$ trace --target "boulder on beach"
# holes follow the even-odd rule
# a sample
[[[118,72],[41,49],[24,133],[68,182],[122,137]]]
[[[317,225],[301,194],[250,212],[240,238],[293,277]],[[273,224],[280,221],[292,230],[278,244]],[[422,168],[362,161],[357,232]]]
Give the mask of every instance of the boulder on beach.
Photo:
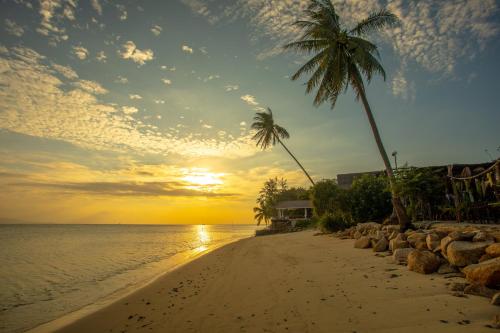
[[[412,247],[416,248],[417,243],[422,242],[422,241],[425,242],[427,236],[425,233],[421,232],[414,232],[410,234],[409,234],[406,239],[410,245]]]
[[[490,304],[495,305],[500,305],[500,292],[498,292],[494,294],[491,299]]]
[[[438,274],[444,274],[455,273],[459,271],[457,267],[451,265],[447,262],[443,263],[442,263],[438,269]]]
[[[496,290],[492,289],[480,284],[473,283],[464,288],[464,293],[467,294],[491,298],[495,295],[496,291]]]
[[[360,223],[356,225],[356,230],[363,234],[368,233],[373,230],[380,230],[382,227],[382,225],[378,223],[374,222],[368,222],[364,223]]]
[[[410,246],[408,242],[404,240],[401,240],[397,238],[393,239],[389,242],[389,249],[394,252],[395,250],[403,248],[409,248]]]
[[[469,282],[483,285],[494,288],[500,287],[500,257],[493,259],[482,262],[478,264],[473,264],[466,267],[463,270],[466,276],[466,278]]]
[[[356,239],[354,243],[354,247],[357,248],[363,249],[368,248],[371,246],[371,238],[366,236],[361,236],[360,238]]]
[[[438,257],[430,251],[426,250],[416,250],[408,254],[407,260],[408,264],[407,265],[409,270],[412,271],[423,274],[429,274],[433,273],[438,270],[440,265],[440,261]]]
[[[488,233],[484,231],[478,231],[472,239],[473,242],[481,242],[490,241],[494,242],[495,240],[495,238],[491,235]]]
[[[388,246],[388,242],[386,238],[384,237],[382,237],[382,238],[376,241],[372,241],[372,247],[374,252],[383,252],[387,250]]]
[[[495,258],[500,257],[500,243],[495,243],[488,246],[485,251],[487,255],[488,255],[493,258]]]
[[[393,253],[392,260],[397,264],[406,264],[408,260],[408,255],[417,250],[410,248],[397,248]]]
[[[479,242],[457,241],[452,241],[447,247],[446,252],[446,256],[451,265],[462,267],[477,263],[478,263],[481,256],[485,253],[485,249],[492,243],[486,242]]]
[[[428,249],[433,252],[440,247],[440,242],[442,238],[438,233],[433,232],[433,233],[428,234],[426,237],[426,244]]]
[[[454,240],[452,237],[448,236],[442,238],[440,242],[440,249],[442,254],[446,259],[447,248]]]
[[[475,231],[454,231],[448,234],[448,235],[452,240],[457,241],[472,241],[473,237],[477,234],[476,233]]]

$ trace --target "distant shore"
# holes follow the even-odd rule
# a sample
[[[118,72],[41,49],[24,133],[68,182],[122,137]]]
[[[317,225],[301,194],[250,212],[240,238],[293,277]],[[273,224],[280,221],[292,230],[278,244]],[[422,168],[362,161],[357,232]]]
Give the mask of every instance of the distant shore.
[[[427,276],[408,271],[405,267],[395,265],[371,252],[354,249],[352,240],[342,240],[325,235],[315,237],[311,231],[244,239],[224,246],[165,275],[143,288],[100,310],[63,327],[57,332],[359,332],[420,332],[424,329],[433,332],[492,332],[487,326],[497,313],[497,308],[489,304],[487,299],[475,296],[464,298],[452,296],[444,283],[454,281],[437,275]]]

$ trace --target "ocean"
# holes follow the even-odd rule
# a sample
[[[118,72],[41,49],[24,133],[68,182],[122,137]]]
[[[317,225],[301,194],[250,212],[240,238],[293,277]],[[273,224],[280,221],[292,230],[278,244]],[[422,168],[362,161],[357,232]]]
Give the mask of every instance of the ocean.
[[[187,261],[198,253],[206,251],[225,243],[254,235],[256,227],[252,225],[0,225],[0,332],[23,332],[44,323],[105,299],[112,299],[123,293],[144,284],[180,263]]]

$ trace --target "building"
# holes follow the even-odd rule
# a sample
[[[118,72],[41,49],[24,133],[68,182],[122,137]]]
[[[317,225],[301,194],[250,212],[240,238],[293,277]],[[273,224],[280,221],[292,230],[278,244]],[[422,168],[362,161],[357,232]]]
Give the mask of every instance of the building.
[[[385,171],[371,171],[369,172],[350,173],[346,174],[338,174],[337,177],[337,183],[340,188],[347,189],[351,188],[352,184],[353,184],[354,180],[364,175],[371,175],[378,176],[385,175]]]

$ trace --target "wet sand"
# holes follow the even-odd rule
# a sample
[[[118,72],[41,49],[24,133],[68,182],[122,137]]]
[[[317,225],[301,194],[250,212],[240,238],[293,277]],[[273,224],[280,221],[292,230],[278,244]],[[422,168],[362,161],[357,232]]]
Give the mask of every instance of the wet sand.
[[[500,311],[485,298],[474,296],[456,297],[447,289],[446,282],[461,281],[456,278],[448,279],[438,275],[423,275],[408,271],[405,266],[398,266],[368,250],[353,249],[353,240],[342,240],[325,235],[313,236],[313,231],[251,238],[229,244],[197,259],[165,275],[149,285],[114,303],[63,328],[57,332],[302,332],[423,332],[495,332],[487,326]]]

